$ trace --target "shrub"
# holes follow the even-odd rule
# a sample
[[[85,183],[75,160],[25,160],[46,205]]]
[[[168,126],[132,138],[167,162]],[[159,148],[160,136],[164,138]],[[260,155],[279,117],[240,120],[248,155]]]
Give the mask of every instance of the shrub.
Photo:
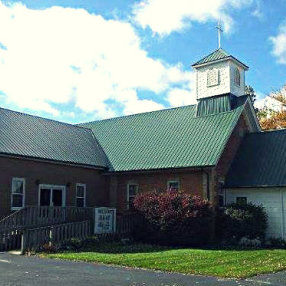
[[[239,242],[243,238],[264,240],[267,226],[267,215],[263,207],[252,204],[253,203],[241,204],[234,203],[225,207],[218,220],[220,225],[216,226],[219,228],[222,235],[223,239],[229,242]]]
[[[134,236],[135,240],[151,243],[157,243],[167,245],[201,245],[207,243],[211,236],[212,226],[212,217],[213,219],[212,209],[209,203],[198,196],[194,196],[180,192],[172,191],[165,192],[156,192],[142,193],[137,195],[134,200],[134,208],[144,217],[144,222],[137,227]]]

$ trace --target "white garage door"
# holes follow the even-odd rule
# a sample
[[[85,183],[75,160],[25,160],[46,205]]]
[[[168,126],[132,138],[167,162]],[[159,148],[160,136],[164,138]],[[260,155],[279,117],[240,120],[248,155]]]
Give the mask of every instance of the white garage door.
[[[274,188],[260,188],[256,189],[232,189],[226,191],[225,200],[227,204],[234,202],[238,200],[243,200],[247,199],[247,202],[251,202],[258,205],[262,204],[266,211],[268,215],[268,227],[266,235],[268,238],[271,237],[286,239],[286,189]]]

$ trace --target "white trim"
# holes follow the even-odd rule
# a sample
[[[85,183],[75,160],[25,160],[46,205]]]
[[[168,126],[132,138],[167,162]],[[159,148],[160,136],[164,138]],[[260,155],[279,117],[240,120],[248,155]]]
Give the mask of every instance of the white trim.
[[[62,191],[62,207],[65,207],[66,205],[66,186],[64,185],[56,185],[44,184],[40,184],[38,190],[38,206],[40,206],[41,189],[50,189],[50,206],[52,206],[53,197],[53,193],[52,190],[55,189],[61,189]]]
[[[171,180],[167,181],[167,190],[171,189],[170,188],[170,185],[169,187],[170,183],[178,183],[178,192],[180,189],[180,180],[173,179],[175,180]]]
[[[11,210],[13,211],[23,209],[21,208],[25,207],[25,198],[26,186],[26,182],[25,178],[14,177],[12,178],[11,191]],[[23,184],[22,202],[22,207],[13,207],[13,194],[20,194],[18,193],[13,193],[13,182],[16,181],[21,181]]]
[[[253,104],[248,96],[247,101],[248,105],[249,103],[249,109],[250,107],[251,114],[254,118],[254,120],[256,124],[257,129],[256,129],[255,131],[252,126],[251,127],[252,131],[254,130],[254,131],[258,132],[256,131],[260,131],[262,130],[260,125],[256,114],[254,108]],[[244,107],[243,113],[246,114],[248,122],[249,121],[251,120],[247,117],[250,116],[246,109]],[[246,108],[246,105],[245,106]],[[249,124],[251,125],[250,123]]]
[[[284,205],[284,200],[283,189],[280,189],[281,203],[281,237],[283,241],[285,238],[285,220]]]
[[[81,183],[77,183],[76,186],[76,207],[77,205],[77,199],[79,198],[83,199],[82,198],[84,199],[84,201],[83,207],[86,207],[86,184]],[[77,187],[83,187],[84,189],[84,197],[80,197],[77,195]]]
[[[195,69],[209,65],[210,66],[215,64],[218,63],[226,61],[232,61],[243,68],[243,69],[247,71],[250,68],[244,64],[233,57],[231,56],[227,56],[229,57],[225,57],[225,58],[213,61],[200,64],[194,65],[191,66]]]
[[[130,209],[129,202],[130,202],[129,189],[130,186],[136,186],[137,188],[136,192],[138,192],[139,185],[136,183],[128,183],[127,186],[127,190],[126,195],[127,193],[127,200],[126,198],[127,203],[127,207],[125,208]]]

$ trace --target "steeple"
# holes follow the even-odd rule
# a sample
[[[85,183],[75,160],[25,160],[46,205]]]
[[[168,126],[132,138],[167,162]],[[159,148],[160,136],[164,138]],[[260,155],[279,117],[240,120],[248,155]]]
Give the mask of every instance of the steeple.
[[[219,48],[210,54],[206,56],[192,65],[192,66],[196,72],[196,94],[198,100],[202,99],[216,96],[229,94],[237,96],[242,96],[245,92],[245,71],[249,70],[246,65],[231,55],[221,48]]]

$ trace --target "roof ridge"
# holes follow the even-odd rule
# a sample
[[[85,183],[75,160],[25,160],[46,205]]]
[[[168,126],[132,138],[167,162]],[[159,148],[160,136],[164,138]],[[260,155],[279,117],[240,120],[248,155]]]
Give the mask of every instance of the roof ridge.
[[[70,126],[72,127],[81,128],[89,130],[91,130],[90,128],[82,126],[80,126],[73,124],[60,121],[53,119],[42,117],[43,116],[34,115],[27,113],[19,111],[16,111],[11,109],[0,107],[0,110],[8,111],[10,112],[19,114],[30,117],[41,119],[58,123],[64,125]]]
[[[115,117],[111,118],[96,120],[91,121],[87,122],[77,123],[80,125],[92,123],[99,122],[115,120],[118,120],[124,118],[138,116],[153,113],[159,112],[163,112],[172,110],[185,108],[194,106],[197,104],[189,104],[191,105],[187,105],[176,107],[171,107],[158,110],[156,110],[145,112],[138,113],[126,115],[120,116]]]

